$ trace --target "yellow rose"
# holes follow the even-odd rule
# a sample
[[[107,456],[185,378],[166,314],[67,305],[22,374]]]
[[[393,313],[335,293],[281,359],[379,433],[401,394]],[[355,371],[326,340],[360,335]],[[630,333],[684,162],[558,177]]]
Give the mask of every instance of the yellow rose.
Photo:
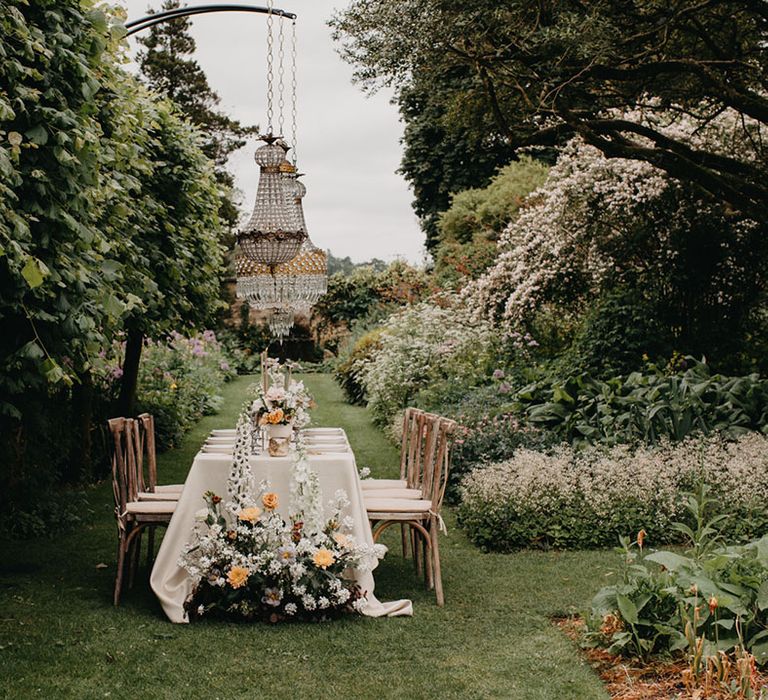
[[[253,506],[254,507],[243,508],[238,514],[238,518],[239,520],[252,523],[258,520],[262,512],[260,508]]]
[[[236,589],[242,586],[246,583],[249,576],[249,572],[247,568],[243,567],[235,566],[230,569],[227,575],[227,580],[232,588]]]
[[[262,502],[265,508],[269,510],[273,510],[277,508],[279,500],[277,494],[273,492],[267,492],[262,497]]]
[[[334,553],[325,548],[320,548],[313,556],[313,563],[320,568],[325,569],[329,566],[334,563],[335,559]]]

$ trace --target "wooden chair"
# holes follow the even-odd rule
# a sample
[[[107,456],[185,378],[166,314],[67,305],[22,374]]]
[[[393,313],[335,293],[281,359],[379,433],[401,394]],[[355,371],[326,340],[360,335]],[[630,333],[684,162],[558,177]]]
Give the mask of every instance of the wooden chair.
[[[421,472],[421,498],[366,496],[366,506],[372,526],[374,542],[392,524],[408,525],[413,535],[414,558],[419,570],[422,551],[425,559],[424,571],[428,587],[435,590],[438,606],[444,606],[444,599],[439,552],[439,531],[445,529],[441,515],[441,509],[448,477],[453,438],[457,425],[454,421],[436,416],[425,415],[427,428],[423,443],[423,468]]]
[[[150,414],[144,413],[139,415],[135,423],[138,449],[139,493],[139,500],[157,501],[168,500],[177,500],[183,490],[183,484],[157,485],[157,468],[154,417]],[[147,466],[147,480],[144,479],[144,459],[145,455]]]
[[[113,602],[115,606],[119,604],[127,559],[129,571],[129,587],[133,582],[134,573],[138,565],[141,532],[149,526],[168,525],[176,507],[176,501],[139,501],[138,496],[140,479],[138,465],[136,420],[119,417],[108,420],[108,425],[111,436],[112,479],[118,535],[118,557]]]
[[[381,489],[393,489],[416,488],[414,479],[419,467],[418,463],[422,450],[423,433],[425,422],[424,418],[425,414],[422,410],[408,406],[404,413],[402,431],[400,463],[400,479],[366,479],[361,482],[364,493]]]

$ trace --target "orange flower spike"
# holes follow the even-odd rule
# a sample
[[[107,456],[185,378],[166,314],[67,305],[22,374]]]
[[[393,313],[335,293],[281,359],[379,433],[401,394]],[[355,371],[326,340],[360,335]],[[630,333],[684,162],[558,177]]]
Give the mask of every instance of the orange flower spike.
[[[718,607],[718,600],[715,596],[711,596],[708,602],[710,614],[714,614],[715,611]]]
[[[638,533],[637,538],[637,542],[638,546],[642,551],[643,547],[643,544],[647,534],[645,530],[641,529]]]

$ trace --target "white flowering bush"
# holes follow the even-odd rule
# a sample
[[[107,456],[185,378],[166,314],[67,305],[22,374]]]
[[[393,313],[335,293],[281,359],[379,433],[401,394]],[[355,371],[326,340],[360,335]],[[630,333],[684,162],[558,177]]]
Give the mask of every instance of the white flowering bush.
[[[766,254],[758,224],[726,210],[646,162],[607,157],[577,137],[566,143],[543,185],[534,191],[500,238],[496,264],[487,273],[464,288],[464,298],[478,316],[497,322],[509,337],[529,331],[540,342],[554,334],[566,345],[579,327],[587,308],[621,289],[624,299],[633,299],[640,310],[658,320],[668,342],[690,354],[731,355],[734,341],[749,336],[744,327],[760,299]],[[701,134],[689,137],[692,143],[704,138],[722,143],[724,151],[734,146],[726,115]],[[684,122],[672,122],[663,128],[677,136],[688,127]],[[659,340],[649,331],[648,347],[640,349],[635,359]]]
[[[364,389],[375,419],[381,424],[391,423],[401,409],[414,402],[418,395],[422,394],[422,404],[447,403],[465,393],[479,381],[487,381],[494,355],[494,334],[490,324],[483,320],[471,320],[464,306],[457,303],[453,296],[442,297],[440,304],[425,302],[405,308],[389,317],[381,326],[376,352],[358,362],[354,370]]]
[[[618,537],[645,530],[650,541],[661,543],[676,542],[681,535],[670,527],[673,522],[685,520],[684,494],[705,483],[721,512],[730,515],[726,531],[732,538],[745,538],[765,534],[768,524],[768,437],[753,432],[730,442],[718,436],[687,439],[679,443],[663,443],[656,448],[616,446],[610,448],[579,451],[563,445],[547,454],[520,448],[511,459],[479,468],[468,475],[462,484],[459,520],[472,541],[483,549],[507,551],[523,547],[586,548],[617,544]]]

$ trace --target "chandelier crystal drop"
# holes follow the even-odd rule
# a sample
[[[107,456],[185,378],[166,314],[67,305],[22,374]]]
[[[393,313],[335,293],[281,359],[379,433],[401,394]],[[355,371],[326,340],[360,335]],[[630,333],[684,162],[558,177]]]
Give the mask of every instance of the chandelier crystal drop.
[[[283,338],[288,335],[294,324],[294,311],[291,309],[273,309],[268,320],[268,324],[271,334],[279,340],[282,341]]]
[[[285,150],[272,135],[261,138],[267,143],[256,150],[255,159],[260,168],[260,174],[254,209],[249,221],[238,234],[238,241],[243,256],[256,263],[266,266],[270,270],[295,258],[307,236],[306,227],[302,225],[297,216],[295,203],[286,188],[286,182],[281,167],[285,160]]]

